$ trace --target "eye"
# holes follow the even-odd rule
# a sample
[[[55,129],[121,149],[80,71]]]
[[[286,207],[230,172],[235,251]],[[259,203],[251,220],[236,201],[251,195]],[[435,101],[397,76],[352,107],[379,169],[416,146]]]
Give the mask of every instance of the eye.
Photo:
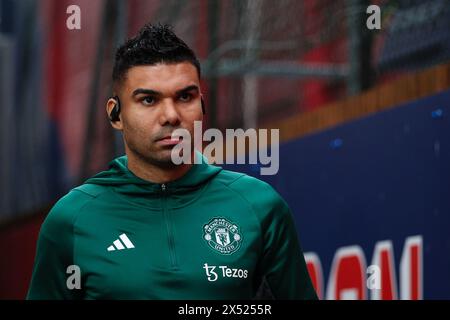
[[[154,97],[150,96],[147,96],[143,98],[142,97],[141,102],[145,105],[151,105],[155,104],[156,100]]]
[[[189,93],[183,93],[179,96],[179,100],[183,102],[187,102],[191,101],[192,97],[193,96]]]

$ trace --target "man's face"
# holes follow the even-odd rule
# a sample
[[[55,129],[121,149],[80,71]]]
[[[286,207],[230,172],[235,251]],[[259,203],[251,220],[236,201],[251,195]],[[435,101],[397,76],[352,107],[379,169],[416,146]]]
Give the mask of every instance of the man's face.
[[[114,122],[113,126],[117,129],[122,130],[127,153],[131,153],[149,163],[159,166],[172,166],[171,153],[173,148],[180,140],[170,138],[173,131],[179,128],[187,129],[191,136],[191,145],[193,146],[194,121],[201,121],[202,117],[200,85],[197,70],[190,62],[169,64],[160,64],[148,66],[136,66],[128,70],[126,77],[118,92],[121,103],[120,121]],[[108,102],[108,113],[113,108],[113,103]]]

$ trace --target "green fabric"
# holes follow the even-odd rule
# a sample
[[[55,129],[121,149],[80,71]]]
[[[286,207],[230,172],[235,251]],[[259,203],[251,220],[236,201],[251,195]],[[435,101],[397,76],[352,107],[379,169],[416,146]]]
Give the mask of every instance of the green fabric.
[[[182,178],[164,185],[151,183],[135,176],[127,167],[127,157],[123,156],[111,162],[109,170],[98,174],[60,199],[50,212],[41,228],[32,279],[27,299],[254,299],[262,281],[267,284],[275,299],[317,299],[308,274],[290,210],[281,197],[266,183],[246,175],[225,170],[204,162],[194,165]],[[81,272],[81,289],[68,289],[66,282],[72,273],[66,272],[69,265],[78,265]],[[124,233],[134,247],[128,249],[122,239],[122,250],[114,243]]]

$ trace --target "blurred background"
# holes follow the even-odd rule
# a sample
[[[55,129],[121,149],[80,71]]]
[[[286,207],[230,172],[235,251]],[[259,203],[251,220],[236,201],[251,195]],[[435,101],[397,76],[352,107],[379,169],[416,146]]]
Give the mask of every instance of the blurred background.
[[[122,138],[110,128],[104,106],[111,90],[111,74],[115,48],[147,22],[172,24],[176,33],[194,49],[202,63],[202,83],[207,109],[204,127],[227,128],[280,128],[280,172],[274,176],[259,176],[259,165],[227,166],[268,181],[285,198],[293,211],[310,273],[321,299],[450,299],[450,160],[450,0],[278,0],[96,0],[0,0],[0,175],[0,299],[24,299],[29,283],[39,228],[48,211],[57,199],[91,175],[106,168],[111,159],[123,153]],[[372,291],[365,281],[373,275],[368,265],[379,265],[381,288]],[[70,30],[66,24],[75,11],[67,10],[73,4],[79,8],[81,28]],[[380,28],[368,29],[368,21],[375,11],[366,12],[370,5],[378,5]]]

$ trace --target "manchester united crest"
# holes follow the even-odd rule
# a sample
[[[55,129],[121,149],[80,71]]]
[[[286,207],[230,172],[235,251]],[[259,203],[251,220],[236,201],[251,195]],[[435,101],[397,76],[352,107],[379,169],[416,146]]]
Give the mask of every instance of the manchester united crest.
[[[203,237],[211,248],[220,253],[226,255],[232,254],[238,250],[242,241],[242,237],[239,231],[239,227],[235,224],[231,222],[224,218],[213,218],[208,224],[204,225],[204,233]]]

